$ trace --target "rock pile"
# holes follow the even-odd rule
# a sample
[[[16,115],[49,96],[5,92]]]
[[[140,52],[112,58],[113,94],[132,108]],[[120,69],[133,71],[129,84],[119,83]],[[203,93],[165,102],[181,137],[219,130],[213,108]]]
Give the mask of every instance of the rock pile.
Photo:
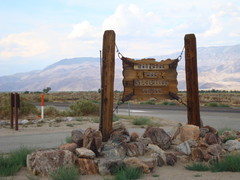
[[[208,161],[221,158],[226,152],[240,150],[240,132],[232,131],[226,132],[221,136],[219,136],[217,130],[212,127],[208,126],[200,128],[193,125],[180,125],[174,128],[172,132],[168,134],[162,128],[154,127],[148,127],[141,137],[135,132],[130,135],[128,131],[120,121],[113,123],[113,128],[108,142],[102,142],[102,135],[100,131],[90,128],[84,130],[73,130],[71,134],[72,142],[73,143],[61,145],[58,150],[47,150],[35,152],[27,156],[27,168],[37,175],[45,175],[63,165],[77,165],[82,174],[97,174],[106,175],[113,174],[117,168],[129,166],[140,168],[145,173],[151,172],[156,166],[160,167],[166,165],[174,166],[177,160],[184,162],[195,161]],[[229,140],[231,136],[236,138],[233,140]]]

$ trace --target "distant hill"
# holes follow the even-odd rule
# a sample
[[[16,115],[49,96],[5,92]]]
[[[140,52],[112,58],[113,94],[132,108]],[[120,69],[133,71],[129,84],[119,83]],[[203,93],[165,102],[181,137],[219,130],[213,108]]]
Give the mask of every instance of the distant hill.
[[[99,58],[89,57],[80,57],[82,58],[63,59],[41,70],[0,77],[0,91],[40,91],[47,87],[51,87],[53,91],[97,91],[100,87],[100,67]],[[202,89],[215,89],[236,90],[240,90],[240,45],[233,46],[209,47],[200,47],[197,49],[198,55],[198,66],[199,88]],[[185,83],[185,62],[184,57],[179,63],[178,70],[178,87],[181,91],[186,88]],[[116,57],[115,78],[115,90],[122,90],[122,68],[121,61]],[[161,60],[169,58],[177,58],[180,52],[177,52],[172,54],[161,56],[155,56],[156,60]]]

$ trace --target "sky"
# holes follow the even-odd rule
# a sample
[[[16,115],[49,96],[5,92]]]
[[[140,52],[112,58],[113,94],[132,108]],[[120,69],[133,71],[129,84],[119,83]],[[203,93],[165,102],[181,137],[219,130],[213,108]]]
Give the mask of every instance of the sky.
[[[135,58],[140,58],[164,55],[181,51],[183,47],[185,34],[194,33],[197,39],[197,47],[236,45],[240,43],[240,0],[137,0],[63,0],[0,0],[0,76],[41,69],[62,59],[78,57],[99,57],[99,52],[102,48],[102,44],[103,34],[105,30],[114,30],[116,34],[116,43],[119,49],[124,56]]]

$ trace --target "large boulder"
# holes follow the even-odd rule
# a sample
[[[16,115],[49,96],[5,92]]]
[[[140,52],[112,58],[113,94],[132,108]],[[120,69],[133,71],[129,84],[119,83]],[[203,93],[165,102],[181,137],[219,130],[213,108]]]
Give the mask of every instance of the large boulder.
[[[88,175],[94,174],[98,174],[98,167],[95,163],[94,160],[90,159],[83,158],[79,158],[79,160],[78,158],[76,164],[79,166],[81,174]]]
[[[236,150],[240,150],[240,142],[237,140],[228,140],[224,145],[224,149],[231,152],[232,151]]]
[[[164,149],[164,150],[169,148],[171,144],[172,140],[171,142],[171,137],[161,128],[152,127],[148,127],[144,133],[143,136],[144,138],[148,138],[147,137],[151,139],[153,143],[153,144],[158,145],[160,148]]]
[[[188,125],[184,125],[180,127],[180,140],[183,142],[189,140],[197,140],[199,139],[200,131],[198,126],[192,125],[186,124]]]
[[[92,128],[89,128],[85,130],[83,140],[83,147],[88,148],[86,149],[90,149],[98,156],[100,154],[102,146],[102,136],[101,132],[96,130]]]
[[[145,152],[145,145],[143,143],[137,142],[133,142],[129,143],[126,143],[122,146],[126,148],[126,152],[127,156],[133,157],[136,156],[143,156]]]
[[[40,150],[42,151],[37,151],[32,153],[27,156],[27,168],[31,171],[32,171],[34,175],[39,175],[46,176],[51,172],[58,169],[59,167],[66,166],[66,165],[73,166],[75,163],[76,158],[75,157],[73,153],[67,150]]]
[[[104,157],[104,158],[111,159],[122,159],[126,157],[126,148],[125,148],[121,145],[117,145],[109,143],[107,144],[105,144],[102,150],[102,152],[101,152]]]
[[[72,142],[77,144],[79,146],[77,147],[82,147],[83,145],[84,130],[80,129],[76,129],[78,130],[74,130],[71,132],[71,136]]]
[[[205,142],[209,145],[218,144],[219,143],[218,136],[218,135],[211,132],[209,132],[205,134]]]

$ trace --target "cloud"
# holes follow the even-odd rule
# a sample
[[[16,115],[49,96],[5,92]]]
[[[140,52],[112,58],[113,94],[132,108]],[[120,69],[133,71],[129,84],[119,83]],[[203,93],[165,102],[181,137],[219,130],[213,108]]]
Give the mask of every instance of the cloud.
[[[115,11],[113,15],[111,15],[105,19],[102,26],[103,26],[103,30],[112,29],[116,31],[119,35],[126,35],[137,36],[144,35],[150,31],[149,27],[154,26],[154,22],[155,24],[157,20],[158,22],[160,18],[158,18],[156,14],[152,12],[145,12],[138,7],[138,6],[134,4],[129,4],[131,5],[119,5]]]
[[[82,22],[78,24],[74,24],[73,26],[73,30],[72,31],[68,36],[70,38],[75,39],[73,38],[87,39],[91,39],[95,38],[99,36],[99,32],[96,27],[92,26],[89,22],[85,20],[85,21]]]
[[[4,38],[0,39],[0,49],[1,47],[0,53],[0,57],[3,58],[9,58],[18,56],[22,57],[26,57],[35,56],[45,52],[49,49],[49,45],[43,40],[45,39],[40,38],[36,33],[32,32],[25,32],[23,33],[15,34],[11,34]]]

